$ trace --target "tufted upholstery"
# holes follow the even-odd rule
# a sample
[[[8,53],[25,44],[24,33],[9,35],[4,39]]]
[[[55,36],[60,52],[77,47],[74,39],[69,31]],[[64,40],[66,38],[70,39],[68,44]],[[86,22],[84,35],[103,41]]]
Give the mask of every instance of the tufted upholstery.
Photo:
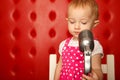
[[[57,53],[58,49],[58,46],[60,42],[61,41],[67,37],[70,36],[67,30],[67,22],[65,21],[67,5],[68,4],[70,0],[18,0],[0,0],[0,80],[48,80],[49,78],[49,54],[59,54]],[[119,14],[120,14],[119,8],[120,2],[119,0],[97,0],[100,10],[100,24],[92,31],[95,33],[95,37],[100,41],[104,48],[104,52],[106,57],[106,54],[114,54],[116,59],[114,60],[119,62],[120,44],[120,36],[119,38],[120,32],[119,33],[120,26],[119,28],[120,23],[119,22],[120,18]],[[115,66],[116,68],[116,80],[120,80],[119,76],[120,68],[119,69],[120,64],[116,64],[118,63],[116,62]],[[105,57],[102,62],[105,63]]]

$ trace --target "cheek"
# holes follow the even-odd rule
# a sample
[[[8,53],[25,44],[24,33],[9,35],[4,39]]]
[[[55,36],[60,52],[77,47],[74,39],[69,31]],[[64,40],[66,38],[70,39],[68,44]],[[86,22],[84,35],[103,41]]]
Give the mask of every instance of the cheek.
[[[69,33],[72,29],[69,25],[68,27]]]
[[[69,26],[68,29],[69,33],[71,33],[71,35],[73,31],[73,27]]]
[[[68,25],[68,28],[69,30],[73,30],[74,26],[72,25]]]

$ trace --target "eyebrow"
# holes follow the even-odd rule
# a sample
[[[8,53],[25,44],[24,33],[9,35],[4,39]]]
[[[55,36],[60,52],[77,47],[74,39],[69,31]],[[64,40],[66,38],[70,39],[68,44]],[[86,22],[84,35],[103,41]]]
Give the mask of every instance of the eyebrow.
[[[74,18],[66,18],[66,20],[77,20]],[[85,20],[89,21],[89,18],[85,18],[81,19],[77,19],[80,20]]]
[[[66,18],[66,20],[73,19],[75,18]]]

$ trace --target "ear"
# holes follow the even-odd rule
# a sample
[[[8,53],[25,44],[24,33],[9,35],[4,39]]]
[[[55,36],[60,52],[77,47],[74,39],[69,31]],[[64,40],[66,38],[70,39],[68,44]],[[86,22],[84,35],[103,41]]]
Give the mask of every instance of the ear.
[[[95,27],[99,24],[99,20],[95,20],[94,23],[93,27]]]

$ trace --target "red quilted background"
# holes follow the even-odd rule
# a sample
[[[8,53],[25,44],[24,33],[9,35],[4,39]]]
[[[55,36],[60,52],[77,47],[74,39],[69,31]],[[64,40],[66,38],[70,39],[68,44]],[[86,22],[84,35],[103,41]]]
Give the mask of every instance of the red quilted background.
[[[69,34],[67,30],[67,23],[65,19],[66,15],[67,4],[68,4],[70,0],[0,0],[0,80],[48,80],[49,78],[49,54],[58,54],[58,46],[61,41],[69,36]],[[103,45],[104,51],[104,57],[102,61],[102,63],[106,63],[106,55],[109,54],[114,54],[115,58],[115,79],[118,80],[120,79],[119,77],[120,67],[119,69],[120,63],[119,65],[120,57],[119,59],[120,53],[120,12],[119,8],[120,4],[120,0],[97,0],[99,6],[100,18],[100,23],[93,31],[96,37],[101,43]]]

